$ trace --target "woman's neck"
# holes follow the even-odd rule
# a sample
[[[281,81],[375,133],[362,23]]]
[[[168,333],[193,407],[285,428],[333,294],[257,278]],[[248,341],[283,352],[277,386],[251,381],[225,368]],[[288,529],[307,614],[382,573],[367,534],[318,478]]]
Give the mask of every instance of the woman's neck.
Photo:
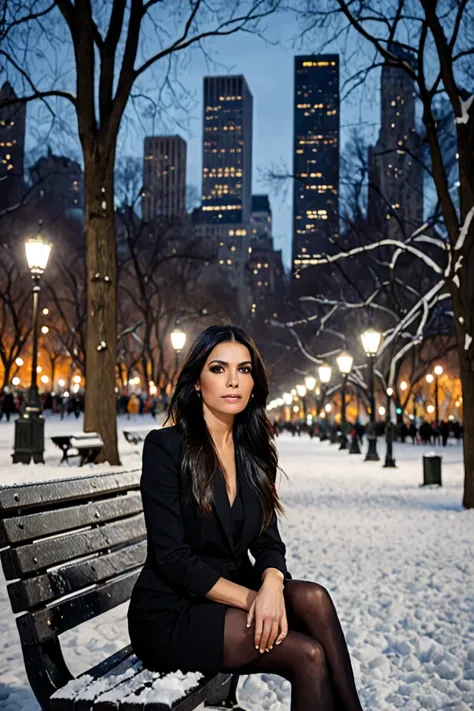
[[[204,404],[203,414],[208,430],[217,448],[225,448],[233,445],[233,433],[234,415],[227,415],[213,411]]]

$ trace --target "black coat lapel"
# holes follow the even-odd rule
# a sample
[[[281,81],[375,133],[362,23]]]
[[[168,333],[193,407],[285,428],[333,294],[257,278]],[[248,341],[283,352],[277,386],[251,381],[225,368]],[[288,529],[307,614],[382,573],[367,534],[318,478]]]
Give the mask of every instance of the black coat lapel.
[[[227,542],[231,552],[234,553],[232,525],[230,513],[230,506],[226,488],[225,480],[221,470],[217,467],[215,474],[213,490],[215,509],[226,537]]]

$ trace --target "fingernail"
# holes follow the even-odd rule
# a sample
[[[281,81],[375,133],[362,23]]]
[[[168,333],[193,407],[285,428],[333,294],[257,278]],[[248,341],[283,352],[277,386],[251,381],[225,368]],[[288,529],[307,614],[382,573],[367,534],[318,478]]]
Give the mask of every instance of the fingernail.
[[[247,628],[251,627],[250,626],[250,624],[247,624]]]
[[[256,645],[255,646],[255,647],[258,651],[259,647]]]

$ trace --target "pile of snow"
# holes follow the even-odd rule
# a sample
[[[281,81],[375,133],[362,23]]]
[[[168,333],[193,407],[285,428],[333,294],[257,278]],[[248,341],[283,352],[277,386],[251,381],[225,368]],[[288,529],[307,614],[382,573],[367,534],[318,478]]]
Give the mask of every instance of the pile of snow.
[[[362,705],[365,711],[391,711],[398,708],[408,711],[468,711],[474,707],[474,565],[471,552],[474,538],[474,512],[462,510],[462,451],[459,445],[435,450],[443,456],[443,487],[422,487],[422,455],[428,451],[421,446],[395,444],[398,469],[384,469],[381,463],[365,462],[361,456],[340,452],[336,445],[283,434],[278,440],[282,466],[288,477],[280,479],[280,492],[286,512],[279,525],[288,550],[288,566],[294,578],[316,581],[328,589],[338,611],[350,651]],[[74,674],[81,673],[128,643],[125,605],[62,636],[66,660]],[[29,688],[22,661],[20,645],[3,578],[0,579],[0,711],[35,711],[39,708]],[[288,711],[290,707],[290,684],[276,674],[242,676],[239,686],[240,703],[250,711]],[[8,426],[0,422],[0,461],[3,483],[42,480],[49,471],[50,476],[90,474],[91,468],[57,467],[61,452],[47,449],[47,465],[9,465],[2,436]],[[121,435],[120,442],[122,463],[125,468],[139,467],[141,448],[129,445]],[[170,695],[181,690],[179,672],[174,676]]]

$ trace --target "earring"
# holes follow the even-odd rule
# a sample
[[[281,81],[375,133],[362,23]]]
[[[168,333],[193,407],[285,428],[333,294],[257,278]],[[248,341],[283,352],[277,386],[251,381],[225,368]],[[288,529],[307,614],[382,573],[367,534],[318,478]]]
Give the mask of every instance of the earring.
[[[201,392],[198,390],[196,390],[196,392],[199,398],[200,396],[201,398]]]
[[[251,398],[254,398],[254,394],[252,391],[251,396]]]

